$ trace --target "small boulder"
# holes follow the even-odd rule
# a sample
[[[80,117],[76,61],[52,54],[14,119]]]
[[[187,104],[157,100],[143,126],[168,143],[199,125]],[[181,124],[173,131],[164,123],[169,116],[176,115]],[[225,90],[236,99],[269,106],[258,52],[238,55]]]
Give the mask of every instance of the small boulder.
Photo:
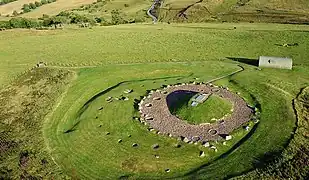
[[[122,141],[122,139],[118,139],[118,143],[121,143]]]
[[[231,137],[233,136],[229,135],[225,137],[225,140],[231,140],[233,138]]]
[[[154,157],[158,159],[159,157],[159,155],[154,155]]]
[[[182,140],[186,143],[189,143],[191,141],[186,137]]]
[[[199,156],[200,157],[205,157],[205,152],[204,151],[200,151]]]
[[[146,107],[151,107],[153,105],[150,103],[145,104]]]
[[[165,169],[165,172],[168,172],[166,173],[170,172],[170,169]]]
[[[106,135],[110,135],[110,132],[106,132]]]
[[[159,148],[159,144],[155,144],[153,145],[152,146],[153,149],[158,149]]]
[[[133,91],[132,89],[131,89],[127,89],[123,92],[127,94],[134,92]]]
[[[206,142],[202,144],[204,145],[202,146],[206,147],[210,147],[210,143],[208,142]]]
[[[176,144],[175,146],[176,148],[180,148],[182,146],[180,144]]]
[[[132,146],[133,147],[138,147],[138,144],[137,143],[133,143]]]

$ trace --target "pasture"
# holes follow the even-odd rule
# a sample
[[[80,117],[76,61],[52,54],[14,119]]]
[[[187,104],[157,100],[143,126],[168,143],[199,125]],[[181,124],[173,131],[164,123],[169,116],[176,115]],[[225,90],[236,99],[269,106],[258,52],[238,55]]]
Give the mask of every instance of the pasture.
[[[296,118],[292,102],[302,88],[309,85],[308,61],[309,53],[306,49],[309,45],[308,27],[299,25],[257,24],[239,23],[233,24],[225,23],[223,24],[137,24],[106,27],[95,27],[91,29],[82,29],[68,28],[61,30],[42,31],[30,30],[8,30],[0,33],[0,50],[1,85],[5,90],[11,81],[15,82],[26,71],[40,61],[47,63],[47,68],[68,70],[76,73],[76,77],[72,79],[63,94],[58,97],[54,107],[41,123],[46,150],[54,160],[50,163],[55,163],[67,176],[85,179],[114,178],[138,178],[153,177],[222,179],[237,176],[261,166],[267,159],[265,155],[284,150],[288,144],[296,127]],[[188,144],[173,138],[150,131],[148,126],[142,124],[134,118],[140,115],[134,106],[135,100],[147,94],[147,90],[159,88],[163,85],[187,82],[197,80],[203,82],[227,75],[239,69],[240,64],[245,70],[213,82],[217,85],[228,87],[233,92],[237,92],[251,105],[260,108],[259,123],[249,122],[250,131],[240,128],[232,133],[233,138],[225,143],[221,141],[210,143],[218,148],[217,152],[200,144]],[[293,57],[294,63],[294,70],[260,69],[253,65],[260,55],[283,56]],[[289,47],[279,46],[285,43],[298,43],[298,46]],[[132,89],[133,93],[125,94],[125,89]],[[158,144],[160,148],[153,148],[153,144]],[[199,157],[202,150],[205,156]],[[108,102],[109,97],[113,98],[112,102]]]

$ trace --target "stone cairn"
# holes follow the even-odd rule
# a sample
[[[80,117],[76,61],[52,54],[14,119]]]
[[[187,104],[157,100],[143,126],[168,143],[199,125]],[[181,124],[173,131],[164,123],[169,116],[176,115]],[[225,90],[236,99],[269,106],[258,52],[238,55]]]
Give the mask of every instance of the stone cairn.
[[[138,107],[141,117],[139,121],[145,125],[149,125],[151,130],[155,130],[157,134],[161,134],[180,139],[185,142],[190,143],[195,143],[200,142],[208,145],[210,141],[226,140],[227,137],[231,138],[230,134],[232,131],[241,127],[246,123],[250,121],[254,111],[239,95],[231,92],[226,88],[219,87],[211,84],[206,84],[194,82],[190,84],[186,83],[178,84],[173,86],[169,85],[165,85],[162,89],[153,90],[149,91],[148,95],[142,98],[142,100],[138,103]],[[206,94],[214,94],[226,99],[233,104],[233,108],[231,110],[231,115],[222,118],[213,123],[208,123],[196,125],[189,124],[170,113],[167,103],[167,96],[176,91],[187,91]]]

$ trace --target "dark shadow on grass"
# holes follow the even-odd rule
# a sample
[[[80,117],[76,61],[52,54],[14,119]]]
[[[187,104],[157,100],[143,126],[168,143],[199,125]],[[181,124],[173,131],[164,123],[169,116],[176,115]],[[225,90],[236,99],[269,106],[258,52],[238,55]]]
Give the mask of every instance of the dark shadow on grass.
[[[226,58],[234,61],[243,63],[254,66],[258,66],[259,62],[258,59],[241,58],[239,57],[226,57]]]
[[[184,106],[186,106],[191,98],[195,95],[197,94],[197,92],[184,90],[177,90],[167,95],[166,99],[167,105],[171,113],[174,114],[178,111],[177,110]]]

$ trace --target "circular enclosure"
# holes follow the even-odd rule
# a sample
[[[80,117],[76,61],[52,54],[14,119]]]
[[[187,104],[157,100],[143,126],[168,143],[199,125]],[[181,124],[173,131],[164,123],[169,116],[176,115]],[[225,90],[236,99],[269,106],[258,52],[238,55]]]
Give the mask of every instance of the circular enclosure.
[[[185,84],[181,85],[170,86],[161,90],[152,91],[150,94],[141,101],[139,108],[141,115],[141,121],[146,124],[149,124],[152,128],[157,130],[162,134],[168,134],[174,137],[185,137],[192,142],[194,138],[198,137],[199,141],[219,140],[249,121],[253,112],[253,111],[242,98],[226,89],[210,85],[202,84],[197,85],[193,84]],[[207,100],[208,97],[212,95],[217,95],[229,101],[233,104],[231,115],[222,118],[214,123],[207,123],[195,125],[188,123],[182,119],[172,114],[169,108],[172,104],[176,102],[178,95],[185,95],[192,96],[196,96],[197,102]],[[191,106],[195,106],[194,102]]]

